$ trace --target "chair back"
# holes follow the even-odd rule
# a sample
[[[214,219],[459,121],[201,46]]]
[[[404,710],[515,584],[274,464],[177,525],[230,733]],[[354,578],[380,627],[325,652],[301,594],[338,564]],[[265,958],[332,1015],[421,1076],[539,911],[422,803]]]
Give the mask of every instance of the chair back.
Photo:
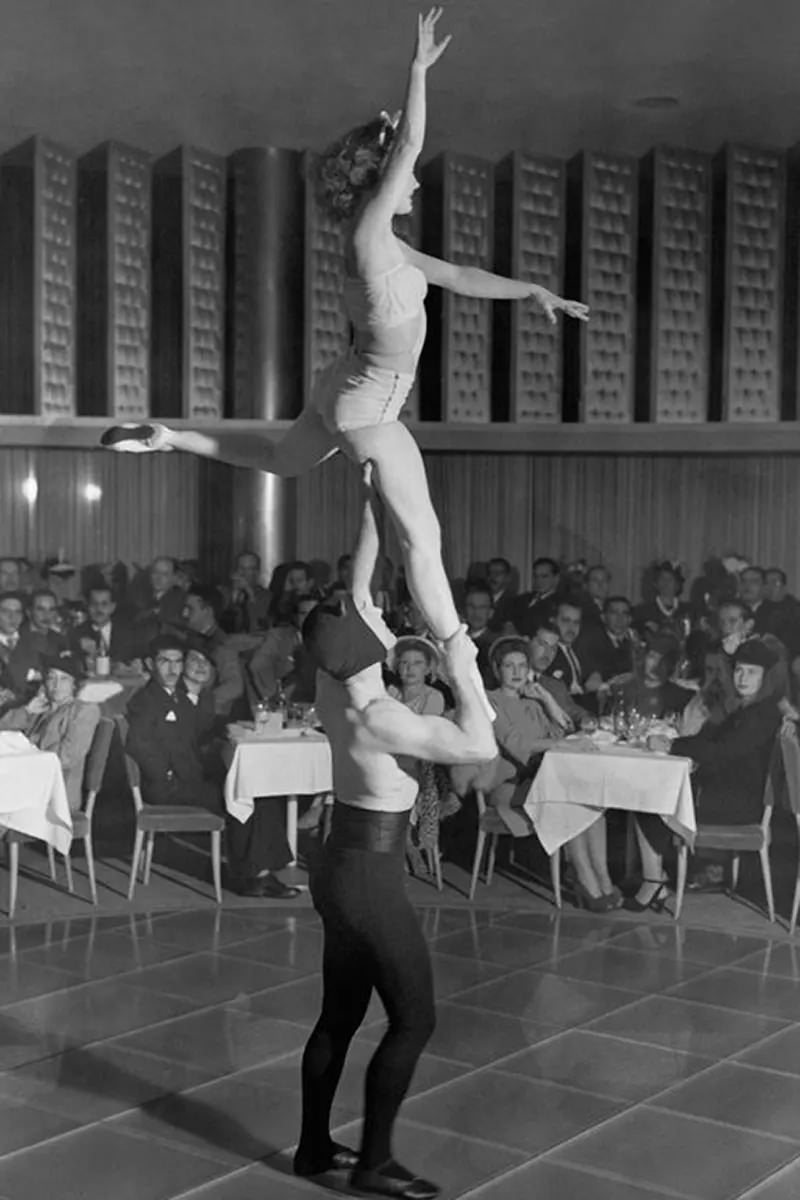
[[[144,807],[141,792],[141,775],[139,767],[135,760],[125,753],[124,760],[126,776],[131,792],[136,813],[142,812]],[[114,719],[117,725],[124,750],[129,730],[129,723],[123,715],[117,715]]]
[[[97,795],[102,785],[114,732],[115,726],[114,721],[110,718],[101,716],[96,727],[87,757],[84,778],[84,787],[87,794],[85,806],[86,815],[91,819],[92,814]]]

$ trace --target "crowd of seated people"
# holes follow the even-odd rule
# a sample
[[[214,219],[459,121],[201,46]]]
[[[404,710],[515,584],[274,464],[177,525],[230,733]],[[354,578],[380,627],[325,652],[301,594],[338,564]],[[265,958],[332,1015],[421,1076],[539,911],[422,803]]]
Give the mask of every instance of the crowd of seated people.
[[[735,569],[711,559],[689,589],[681,565],[666,560],[650,565],[640,597],[622,595],[604,563],[569,569],[549,555],[534,560],[531,589],[519,591],[512,563],[498,555],[473,570],[456,589],[464,622],[476,646],[479,669],[497,715],[498,758],[478,776],[478,783],[514,833],[519,831],[525,793],[547,747],[573,729],[588,728],[619,708],[674,721],[680,735],[671,746],[698,764],[694,777],[702,821],[736,820],[760,806],[769,747],[781,720],[796,720],[795,695],[800,679],[800,602],[790,594],[785,571],[736,562]],[[150,682],[130,701],[132,743],[144,765],[148,738],[137,728],[137,705],[169,704],[180,682],[176,724],[187,725],[192,767],[180,802],[221,803],[221,747],[226,724],[250,717],[257,701],[314,704],[314,670],[302,647],[302,623],[318,600],[351,587],[352,558],[342,554],[326,582],[305,561],[284,562],[264,581],[258,556],[246,550],[234,560],[229,579],[207,581],[194,564],[161,555],[131,579],[122,564],[106,564],[83,573],[84,591],[65,598],[50,582],[65,575],[64,564],[48,560],[37,579],[20,560],[0,557],[0,727],[42,732],[58,708],[76,707],[83,677],[95,675],[99,661],[109,658],[112,673],[127,668],[150,674]],[[405,589],[403,577],[386,559],[375,587],[387,620],[403,642],[386,679],[403,703],[445,713],[453,698],[436,674],[435,656],[421,615]],[[618,906],[621,898],[607,871],[604,822],[600,821],[567,848],[580,901],[593,908]],[[276,886],[252,882],[275,877],[285,840],[274,830],[267,840],[249,830],[246,849],[231,852],[235,875],[254,892]],[[646,820],[637,825],[644,880],[631,906],[657,906],[663,897],[663,832]],[[165,789],[142,767],[149,797],[176,796],[183,759]],[[701,859],[695,883],[715,882],[720,864]],[[476,784],[473,776],[454,773],[454,790],[463,797]],[[265,866],[260,844],[277,836],[280,853]],[[728,774],[740,782],[724,804]],[[52,661],[61,654],[70,668],[59,673]],[[179,679],[168,687],[169,659]],[[259,805],[256,812],[276,813],[276,805]],[[738,804],[745,789],[750,807]]]

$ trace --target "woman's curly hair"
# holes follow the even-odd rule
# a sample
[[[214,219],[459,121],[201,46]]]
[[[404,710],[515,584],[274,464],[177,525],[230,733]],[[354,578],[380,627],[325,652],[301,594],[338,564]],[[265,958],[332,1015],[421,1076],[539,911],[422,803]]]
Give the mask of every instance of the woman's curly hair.
[[[311,177],[318,203],[329,216],[338,221],[347,220],[354,214],[362,197],[375,187],[386,164],[395,134],[394,123],[387,113],[382,113],[373,120],[348,132],[315,158],[311,171]]]

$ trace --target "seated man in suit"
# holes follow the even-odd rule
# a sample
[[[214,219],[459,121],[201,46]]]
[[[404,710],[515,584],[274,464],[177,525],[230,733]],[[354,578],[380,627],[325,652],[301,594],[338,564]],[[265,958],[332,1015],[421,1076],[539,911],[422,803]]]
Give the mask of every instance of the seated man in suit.
[[[524,690],[524,694],[543,700],[542,691],[546,692],[563,714],[557,721],[566,731],[593,726],[596,722],[576,700],[563,678],[552,675],[549,671],[559,652],[561,636],[557,627],[544,619],[529,642],[531,667],[529,681]],[[549,715],[554,715],[552,708]]]
[[[505,628],[506,635],[517,634],[524,637],[531,637],[541,619],[554,616],[558,603],[561,587],[560,565],[551,557],[540,557],[534,561],[532,570],[533,580],[533,590],[517,597],[511,610],[511,617]]]
[[[140,636],[134,627],[116,613],[116,605],[111,586],[106,584],[97,584],[89,589],[87,600],[89,619],[74,630],[72,636],[73,652],[82,656],[85,668],[91,673],[95,659],[101,655],[110,658],[112,664],[128,664],[141,657],[142,651]]]
[[[224,816],[223,789],[224,769],[218,747],[214,742],[215,711],[214,698],[214,667],[208,643],[198,639],[185,643],[174,634],[161,634],[152,641],[147,664],[152,676],[150,682],[132,696],[128,706],[129,732],[125,750],[140,768],[144,803],[155,804],[201,806]],[[291,860],[277,804],[257,804],[253,818],[244,824],[231,817],[226,826],[227,857],[233,891],[253,897],[289,898],[299,893],[286,885],[274,873]],[[184,675],[185,656],[189,661],[185,680]]]
[[[56,628],[59,621],[58,601],[54,592],[47,588],[37,588],[30,595],[27,611],[27,617],[20,630],[20,641],[31,648],[32,652],[41,655],[54,656],[67,648],[65,638]]]
[[[248,665],[250,677],[261,699],[268,701],[274,699],[281,688],[296,701],[312,703],[314,698],[316,667],[305,652],[302,643],[302,629],[307,616],[319,603],[313,595],[306,593],[289,597],[280,608],[274,624],[253,654]]]
[[[79,811],[82,805],[82,787],[85,763],[100,716],[98,705],[78,700],[75,695],[83,672],[79,660],[67,651],[58,655],[42,657],[43,685],[26,705],[12,709],[0,719],[0,730],[21,730],[38,749],[56,753],[61,764],[70,810]]]
[[[223,605],[222,595],[217,588],[193,584],[186,593],[182,617],[189,632],[206,647],[214,663],[216,675],[213,694],[216,716],[231,720],[249,715],[245,697],[244,677],[238,649],[219,626],[219,619]]]
[[[25,598],[21,592],[5,592],[0,595],[0,711],[4,711],[13,706],[25,703],[37,691],[42,678],[40,648],[23,638],[21,633],[25,612]]]
[[[498,636],[492,627],[494,612],[491,593],[488,584],[473,582],[467,586],[464,601],[464,616],[469,636],[477,648],[477,665],[485,687],[492,688],[496,686],[496,678],[490,662],[490,648]]]
[[[610,691],[624,687],[632,682],[634,677],[638,644],[632,633],[632,607],[627,598],[622,596],[608,596],[604,606],[603,628],[588,641],[584,655],[584,663],[587,674],[586,690],[597,694],[598,698],[607,696]]]
[[[492,630],[499,635],[511,619],[515,595],[512,579],[512,568],[510,562],[502,556],[497,556],[489,559],[486,570],[486,579],[490,592],[493,610],[491,625]]]
[[[261,634],[269,628],[270,594],[260,581],[261,573],[261,560],[258,554],[245,550],[237,556],[229,587],[225,589],[225,606],[220,622],[229,633]]]
[[[582,609],[576,601],[562,600],[557,607],[553,622],[558,636],[556,651],[549,665],[545,669],[548,676],[563,683],[569,693],[581,705],[586,691],[586,672],[583,660],[576,648],[582,629]],[[536,623],[536,631],[547,622],[547,618]]]

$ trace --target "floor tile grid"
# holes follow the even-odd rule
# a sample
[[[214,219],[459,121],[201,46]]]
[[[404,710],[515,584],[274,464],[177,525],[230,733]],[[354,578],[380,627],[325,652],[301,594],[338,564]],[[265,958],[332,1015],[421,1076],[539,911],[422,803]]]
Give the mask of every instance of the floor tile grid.
[[[589,1181],[593,1175],[599,1175],[613,1182],[630,1184],[631,1180],[595,1167],[588,1168],[569,1161],[564,1155],[573,1146],[604,1127],[611,1125],[623,1114],[628,1114],[637,1109],[659,1108],[657,1101],[684,1085],[686,1081],[681,1080],[663,1089],[644,1100],[621,1104],[619,1110],[603,1120],[595,1123],[586,1129],[539,1154],[532,1155],[525,1163],[506,1172],[503,1177],[520,1174],[528,1168],[533,1162],[550,1159],[557,1162],[564,1162],[573,1170],[579,1170],[586,1174]],[[796,1164],[800,1159],[800,1132],[797,1139],[791,1139],[773,1134],[759,1134],[762,1136],[796,1146],[798,1151],[797,1156],[781,1167],[779,1172],[772,1173],[779,1174]],[[708,1066],[695,1073],[692,1077],[693,1082],[726,1062],[736,1062],[736,1055],[729,1055],[724,1058],[711,1061]],[[462,1194],[459,1200],[478,1200],[491,1181],[483,1181],[480,1185]],[[489,1065],[478,1068],[471,1074],[478,1074],[490,1071],[502,1073],[502,1062],[516,1056],[516,1053],[495,1061]],[[725,1122],[692,1115],[691,1119],[698,1122],[735,1129],[741,1128],[743,1132],[754,1132]],[[643,1189],[644,1194],[649,1191],[658,1195],[664,1193],[663,1186],[657,1188],[648,1186],[637,1180],[636,1186]],[[763,1185],[766,1179],[771,1179],[773,1175],[767,1175],[741,1194],[741,1199]],[[666,1193],[675,1196],[677,1200],[694,1200],[690,1194],[672,1190]],[[750,1051],[777,1036],[777,1031],[747,1047]],[[599,1017],[570,1028],[579,1029],[589,1027]],[[563,1084],[553,1085],[568,1091],[576,1092],[582,1090]],[[410,1124],[416,1124],[412,1118],[404,1115],[403,1120]],[[614,1034],[616,1040],[627,1040],[622,1035]],[[586,1095],[601,1095],[599,1093],[586,1091]],[[598,1031],[593,1031],[598,1036],[607,1036]],[[430,1092],[450,1085],[444,1084]],[[737,1194],[732,1200],[741,1200]],[[794,1028],[788,1024],[786,1028]],[[542,1041],[554,1040],[549,1038]]]

